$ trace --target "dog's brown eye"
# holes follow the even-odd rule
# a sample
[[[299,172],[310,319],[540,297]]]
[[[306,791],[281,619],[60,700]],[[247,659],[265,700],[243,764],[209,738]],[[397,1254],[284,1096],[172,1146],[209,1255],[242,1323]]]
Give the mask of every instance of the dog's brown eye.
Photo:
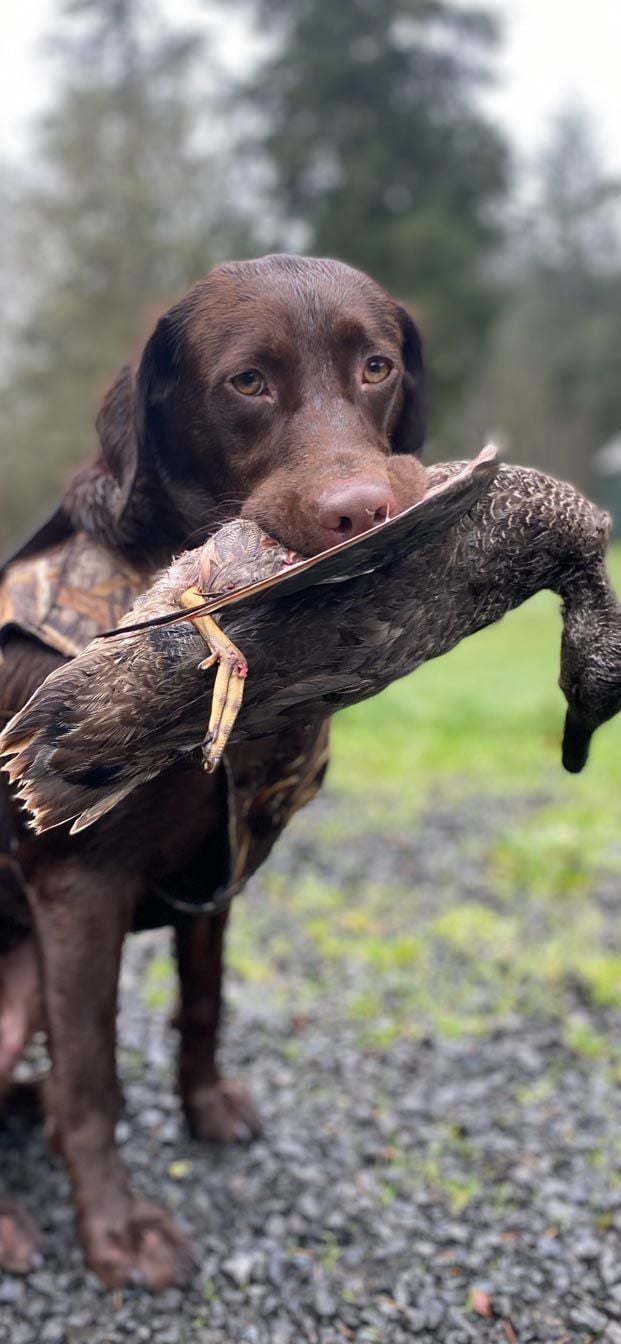
[[[260,394],[265,388],[265,383],[261,374],[255,369],[246,370],[232,378],[232,383],[236,390],[247,396],[255,396]]]
[[[385,380],[388,376],[392,367],[391,363],[385,358],[379,356],[375,356],[368,359],[364,367],[363,376],[363,381],[369,383],[376,384]]]

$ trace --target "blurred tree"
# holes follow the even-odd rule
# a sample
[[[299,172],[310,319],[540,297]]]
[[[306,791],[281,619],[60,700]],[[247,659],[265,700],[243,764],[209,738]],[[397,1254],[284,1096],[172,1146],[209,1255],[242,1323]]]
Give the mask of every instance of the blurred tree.
[[[14,357],[5,361],[0,418],[0,453],[9,466],[3,473],[8,508],[1,510],[0,528],[4,542],[53,499],[70,465],[86,454],[97,399],[114,369],[129,355],[156,311],[207,269],[217,248],[218,215],[223,195],[193,79],[200,59],[202,81],[205,77],[203,42],[197,35],[166,27],[152,0],[64,0],[51,48],[61,70],[55,104],[40,126],[34,180],[13,207],[20,229],[21,320],[16,323]]]
[[[508,179],[505,143],[484,119],[476,102],[498,40],[497,25],[487,12],[447,0],[260,0],[248,0],[269,33],[270,44],[258,71],[245,86],[246,98],[255,115],[254,135],[247,130],[248,147],[254,156],[259,141],[273,169],[272,198],[276,204],[273,233],[278,245],[301,246],[312,253],[333,255],[366,269],[415,309],[426,335],[439,414],[458,396],[479,361],[498,297],[490,275],[490,254],[499,237],[499,210]]]
[[[19,314],[19,303],[20,299],[18,278],[16,225],[17,217],[16,203],[19,198],[20,186],[19,175],[13,165],[3,162],[0,166],[0,285],[3,298],[3,313],[0,331],[0,369],[6,367],[13,345],[13,334],[14,326]]]
[[[461,425],[468,423],[475,435],[493,427],[504,433],[511,459],[535,462],[590,489],[590,462],[594,451],[621,427],[621,379],[618,372],[621,343],[621,181],[609,178],[603,169],[589,117],[571,106],[560,115],[541,161],[535,198],[515,242],[519,260],[513,276],[514,297],[496,331],[493,352]]]

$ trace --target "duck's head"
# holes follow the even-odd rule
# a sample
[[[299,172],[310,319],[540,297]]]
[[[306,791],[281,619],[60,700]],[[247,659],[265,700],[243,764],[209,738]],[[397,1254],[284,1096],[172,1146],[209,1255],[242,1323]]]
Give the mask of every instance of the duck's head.
[[[562,746],[562,759],[565,769],[573,773],[579,773],[587,762],[591,738],[596,729],[621,711],[621,607],[606,582],[590,592],[582,590],[575,596],[565,597],[560,684],[568,703]]]

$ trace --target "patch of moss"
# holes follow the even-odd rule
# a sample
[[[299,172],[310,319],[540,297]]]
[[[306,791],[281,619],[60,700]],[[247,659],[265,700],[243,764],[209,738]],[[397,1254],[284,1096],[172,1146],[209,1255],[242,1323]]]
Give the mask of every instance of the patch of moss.
[[[346,1015],[349,1020],[355,1022],[363,1022],[376,1021],[380,1015],[382,1008],[381,999],[377,992],[371,989],[367,989],[357,995],[348,1003]]]
[[[479,1195],[481,1188],[480,1182],[474,1173],[460,1178],[454,1177],[443,1179],[439,1184],[440,1192],[445,1199],[453,1216],[458,1216],[465,1211],[475,1197]]]
[[[171,956],[161,955],[153,958],[148,964],[144,977],[142,990],[145,1003],[151,1010],[172,1008],[174,996],[174,966]]]
[[[595,1004],[601,1007],[621,1008],[621,954],[592,953],[584,956],[577,967],[577,972]]]
[[[232,945],[229,952],[228,960],[230,968],[242,980],[255,985],[269,985],[274,979],[274,970],[267,960],[260,957],[255,953],[246,950],[238,946]]]
[[[473,902],[464,901],[445,910],[430,926],[430,935],[450,945],[452,949],[476,958],[482,957],[507,960],[515,949],[518,927],[516,919],[497,912],[489,906]]]
[[[584,1058],[593,1060],[603,1058],[610,1053],[610,1044],[602,1034],[594,1029],[586,1019],[573,1017],[566,1024],[564,1034],[565,1043],[568,1048]]]

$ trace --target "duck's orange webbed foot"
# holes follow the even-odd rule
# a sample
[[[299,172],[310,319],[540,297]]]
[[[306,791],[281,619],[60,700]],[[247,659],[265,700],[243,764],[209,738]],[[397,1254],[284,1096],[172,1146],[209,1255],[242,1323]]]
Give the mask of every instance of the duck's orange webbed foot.
[[[243,654],[223,632],[214,618],[206,615],[189,618],[211,651],[209,656],[198,665],[202,671],[217,665],[209,724],[202,746],[205,770],[212,773],[219,764],[236,721],[242,703],[245,680],[248,674],[248,665]],[[185,608],[193,608],[205,600],[197,588],[189,588],[179,598],[180,605]]]

